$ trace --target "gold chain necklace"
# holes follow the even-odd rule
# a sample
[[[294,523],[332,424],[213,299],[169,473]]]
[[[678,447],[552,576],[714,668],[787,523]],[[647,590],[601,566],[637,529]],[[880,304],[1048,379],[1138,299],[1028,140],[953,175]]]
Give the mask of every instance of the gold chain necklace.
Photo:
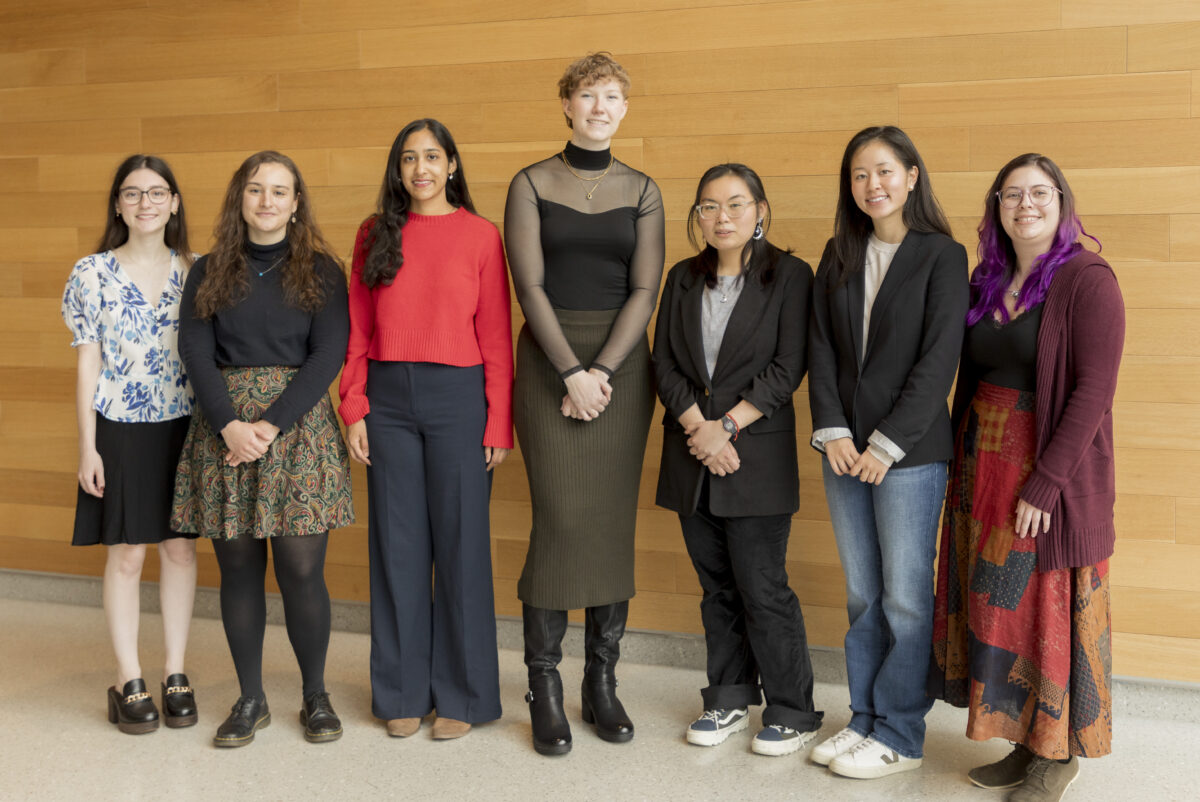
[[[572,168],[567,159],[564,152],[559,153],[560,158],[569,172],[580,181],[584,188],[587,200],[591,200],[594,193],[599,186],[601,181],[606,177],[615,162],[615,157],[610,155],[610,160],[609,164],[599,176],[593,177],[586,177],[582,176]],[[587,182],[596,182],[590,190],[586,190]]]

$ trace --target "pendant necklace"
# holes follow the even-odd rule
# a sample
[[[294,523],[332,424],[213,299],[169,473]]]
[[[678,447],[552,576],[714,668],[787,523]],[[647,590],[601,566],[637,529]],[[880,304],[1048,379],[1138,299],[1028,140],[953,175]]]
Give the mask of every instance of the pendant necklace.
[[[280,257],[269,267],[264,270],[260,271],[255,271],[259,277],[262,277],[269,273],[282,264],[286,257]]]
[[[569,172],[579,180],[584,187],[587,200],[591,200],[593,195],[609,172],[615,161],[615,157],[610,155],[610,161],[608,165],[599,176],[589,178],[582,176],[572,168],[565,155],[565,151],[559,153],[560,158]],[[586,190],[587,182],[595,182],[592,186],[590,190]]]

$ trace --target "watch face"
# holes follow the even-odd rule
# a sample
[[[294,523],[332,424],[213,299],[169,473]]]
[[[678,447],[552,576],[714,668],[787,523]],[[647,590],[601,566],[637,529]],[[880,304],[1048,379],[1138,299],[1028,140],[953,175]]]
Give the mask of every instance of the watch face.
[[[722,417],[722,424],[725,431],[733,435],[736,431],[736,426],[732,420],[727,417]]]

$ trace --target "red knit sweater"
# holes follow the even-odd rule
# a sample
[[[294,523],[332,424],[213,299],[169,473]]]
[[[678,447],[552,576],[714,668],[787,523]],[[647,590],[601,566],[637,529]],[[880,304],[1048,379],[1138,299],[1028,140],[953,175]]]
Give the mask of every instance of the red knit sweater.
[[[429,216],[410,213],[402,233],[403,263],[391,284],[368,289],[361,279],[367,253],[366,238],[376,218],[367,219],[359,229],[354,248],[349,296],[350,334],[339,390],[341,401],[339,412],[347,426],[363,418],[370,410],[366,394],[368,360],[426,362],[458,366],[483,365],[488,411],[482,446],[512,448],[512,391],[513,373],[510,295],[502,242],[496,227],[461,207],[450,215]]]

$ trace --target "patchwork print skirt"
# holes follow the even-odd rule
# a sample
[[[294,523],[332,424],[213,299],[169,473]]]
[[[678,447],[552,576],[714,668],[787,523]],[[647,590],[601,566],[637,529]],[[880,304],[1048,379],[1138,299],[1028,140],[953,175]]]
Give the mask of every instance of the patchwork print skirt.
[[[1014,530],[1017,495],[1033,468],[1035,445],[1034,394],[982,382],[958,431],[955,459],[950,476],[939,557],[930,695],[969,710],[967,736],[975,740],[1001,738],[1024,745],[1041,757],[1063,759],[1071,755],[1097,757],[1111,752],[1112,712],[1111,685],[1111,635],[1108,560],[1088,567],[1041,572],[1037,571],[1037,537],[1016,538]]]

